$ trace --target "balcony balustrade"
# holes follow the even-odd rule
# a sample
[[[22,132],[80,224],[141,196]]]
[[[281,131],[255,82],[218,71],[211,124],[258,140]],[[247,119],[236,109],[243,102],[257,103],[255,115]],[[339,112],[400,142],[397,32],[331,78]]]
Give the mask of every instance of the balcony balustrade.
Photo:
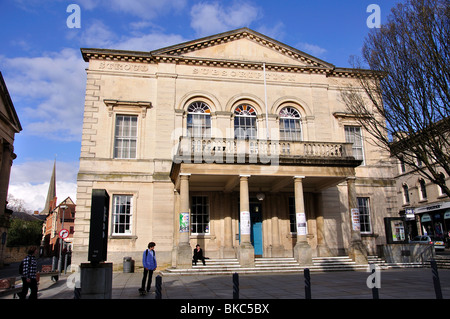
[[[233,163],[288,164],[299,164],[303,163],[316,164],[322,164],[326,165],[332,163],[339,164],[343,164],[351,162],[351,166],[355,166],[359,165],[360,161],[355,160],[352,153],[352,143],[327,142],[305,141],[289,141],[250,139],[199,138],[191,137],[180,137],[179,143],[174,158],[174,163]]]

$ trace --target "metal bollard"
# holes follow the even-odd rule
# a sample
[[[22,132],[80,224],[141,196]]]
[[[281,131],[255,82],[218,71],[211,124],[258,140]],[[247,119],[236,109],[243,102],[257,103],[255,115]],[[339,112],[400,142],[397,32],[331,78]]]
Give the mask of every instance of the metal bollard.
[[[304,271],[305,289],[305,299],[311,299],[311,285],[310,276],[310,272],[309,268],[305,268]]]
[[[155,292],[155,299],[162,299],[161,286],[162,288],[162,278],[159,274],[157,277],[156,275]]]
[[[233,299],[239,299],[239,277],[238,273],[234,273],[233,276]]]
[[[441,289],[440,280],[439,278],[437,264],[435,260],[433,258],[430,262],[433,276],[433,281],[436,297],[436,299],[443,299],[443,297]]]
[[[376,269],[376,265],[374,264],[369,264],[370,266],[371,271],[372,275],[372,293],[373,299],[379,299],[379,294],[377,286],[377,276],[373,274],[375,274],[377,270]]]

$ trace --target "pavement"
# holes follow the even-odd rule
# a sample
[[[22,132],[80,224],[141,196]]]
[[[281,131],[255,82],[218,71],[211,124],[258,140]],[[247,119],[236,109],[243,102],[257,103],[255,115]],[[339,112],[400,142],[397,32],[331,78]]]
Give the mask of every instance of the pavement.
[[[367,287],[367,281],[371,273],[362,271],[310,272],[311,301],[305,299],[305,280],[303,272],[286,274],[239,274],[239,300],[233,299],[233,275],[162,275],[161,300],[156,299],[155,288],[156,277],[160,274],[155,271],[150,293],[141,297],[138,292],[142,279],[142,272],[138,269],[133,273],[113,272],[112,300],[75,300],[73,284],[76,273],[62,274],[57,282],[53,282],[50,277],[41,277],[36,306],[21,308],[21,305],[32,304],[27,301],[12,299],[12,294],[0,296],[0,307],[17,311],[31,310],[35,315],[51,309],[61,316],[92,316],[109,314],[115,317],[128,317],[143,314],[146,310],[148,315],[156,314],[165,318],[203,317],[216,318],[283,318],[294,314],[303,315],[320,314],[320,317],[346,315],[359,316],[362,308],[367,313],[373,315],[412,317],[418,315],[418,311],[428,309],[437,315],[446,310],[450,296],[450,269],[439,269],[438,274],[443,300],[436,300],[432,270],[427,268],[383,270],[378,273],[379,300],[373,300],[372,290]],[[0,269],[0,279],[7,271]],[[14,266],[10,266],[10,271],[14,271]]]
[[[233,299],[233,282],[232,275],[183,275],[177,276],[165,274],[162,278],[162,299],[189,300],[204,300]],[[296,300],[305,299],[305,283],[303,271],[302,273],[278,274],[263,274],[239,275],[239,299],[252,300]],[[436,299],[432,270],[428,268],[381,270],[378,276],[380,287],[378,291],[380,299]],[[370,273],[358,271],[344,271],[340,272],[311,272],[311,299],[352,299],[373,299],[372,290],[368,288],[366,282]],[[118,300],[143,299],[155,299],[155,278],[159,273],[155,271],[150,293],[141,297],[138,292],[142,278],[142,272],[138,269],[133,273],[113,272],[112,299]],[[42,277],[39,286],[38,299],[74,299],[74,288],[73,284],[76,273],[71,274],[62,274],[57,282],[53,282],[50,277]],[[450,269],[439,269],[438,271],[443,299],[450,299]],[[12,299],[12,295],[3,295],[0,299]],[[0,278],[5,278],[0,269]]]

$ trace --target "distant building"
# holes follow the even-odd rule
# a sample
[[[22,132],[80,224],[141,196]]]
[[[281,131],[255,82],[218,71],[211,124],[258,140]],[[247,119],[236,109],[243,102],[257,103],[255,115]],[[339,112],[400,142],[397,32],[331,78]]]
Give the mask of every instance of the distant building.
[[[60,242],[59,232],[65,228],[68,232],[68,237],[63,242],[63,250],[72,251],[72,246],[74,230],[74,222],[76,209],[76,205],[69,196],[48,214],[45,223],[43,231],[43,238],[42,243],[43,249],[42,253],[46,256],[57,256],[59,252]]]
[[[0,73],[0,266],[3,266],[3,251],[6,245],[6,239],[8,231],[9,222],[12,212],[6,208],[9,183],[11,166],[13,161],[16,157],[13,144],[14,144],[15,134],[19,133],[22,129],[21,125],[1,72]]]
[[[198,242],[210,258],[237,258],[242,266],[252,266],[256,257],[295,257],[301,265],[311,263],[311,256],[349,256],[358,263],[367,263],[367,254],[376,254],[377,245],[386,243],[383,218],[396,214],[396,193],[389,153],[367,141],[367,134],[353,115],[346,113],[346,107],[340,98],[341,89],[349,84],[357,84],[357,77],[375,75],[366,71],[337,67],[247,28],[243,28],[149,52],[142,52],[102,49],[82,49],[83,59],[88,62],[83,131],[77,187],[77,216],[75,220],[74,263],[86,262],[88,255],[92,189],[104,189],[110,194],[108,241],[108,260],[120,265],[125,255],[141,260],[142,252],[150,241],[156,242],[159,266],[191,267],[192,250]]]
[[[446,194],[442,191],[441,187],[429,181],[419,174],[418,170],[407,165],[402,160],[395,160],[394,168],[400,216],[405,216],[407,225],[407,231],[411,238],[417,235],[424,235],[426,234],[444,239],[448,238],[448,234],[450,230],[450,200]],[[450,185],[450,179],[442,169],[441,175],[446,184]],[[421,163],[419,161],[416,166],[421,167]]]

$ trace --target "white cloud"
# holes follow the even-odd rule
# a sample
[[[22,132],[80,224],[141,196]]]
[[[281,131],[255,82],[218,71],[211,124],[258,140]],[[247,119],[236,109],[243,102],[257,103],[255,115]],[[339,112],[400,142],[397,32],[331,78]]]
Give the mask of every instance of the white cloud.
[[[37,210],[42,210],[45,204],[46,199],[53,167],[53,161],[38,161],[30,162],[12,165],[9,189],[8,193],[13,195],[14,198],[23,200],[27,209],[32,211]],[[56,191],[58,203],[70,196],[73,201],[76,201],[76,179],[79,167],[79,162],[56,162]]]
[[[83,29],[83,31],[79,40],[84,46],[96,48],[112,48],[111,46],[113,42],[117,37],[103,22],[99,20],[95,20],[90,23],[88,27]]]
[[[285,26],[283,22],[278,22],[278,23],[268,26],[269,25],[264,25],[258,28],[257,31],[267,36],[277,40],[279,41],[284,37],[285,33],[284,28],[285,30]]]
[[[174,34],[153,33],[149,34],[144,34],[140,36],[124,39],[120,42],[116,43],[114,47],[116,49],[128,50],[145,51],[149,51],[161,48],[179,43],[186,41],[182,36]]]
[[[229,6],[225,6],[221,3],[217,2],[209,3],[199,3],[193,6],[190,13],[191,15],[191,27],[196,31],[198,36],[204,36],[222,32],[241,27],[248,26],[260,16],[260,9],[248,3],[235,1]]]
[[[137,51],[150,51],[186,41],[181,35],[173,34],[165,34],[159,31],[147,33],[140,32],[136,32],[131,36],[118,36],[112,31],[101,21],[96,21],[83,31],[80,40],[84,46],[98,48],[102,48]]]
[[[14,198],[23,200],[25,208],[30,211],[34,211],[36,210],[40,211],[44,208],[48,190],[49,182],[45,183],[36,184],[26,183],[10,184],[9,188],[8,193],[13,195]],[[77,187],[76,183],[64,182],[56,182],[57,194],[57,204],[58,204],[69,196],[76,203],[76,191]]]
[[[30,134],[44,137],[50,139],[68,141],[77,141],[81,139],[82,121],[84,106],[84,95],[86,75],[85,70],[86,65],[78,50],[66,48],[58,52],[52,52],[36,57],[3,58],[2,64],[8,72],[8,89],[14,98],[15,105],[20,114],[19,116],[24,127],[22,134]]]
[[[18,164],[14,162],[11,169],[10,184],[16,184],[28,182],[34,184],[49,182],[51,177],[54,161],[52,160],[46,160],[42,161],[29,161]],[[56,161],[56,177],[57,181],[76,182],[77,175],[79,168],[79,161],[71,162]]]
[[[305,52],[313,56],[320,58],[324,58],[327,51],[327,50],[317,45],[303,42],[299,42],[301,43],[296,44],[296,47]]]

